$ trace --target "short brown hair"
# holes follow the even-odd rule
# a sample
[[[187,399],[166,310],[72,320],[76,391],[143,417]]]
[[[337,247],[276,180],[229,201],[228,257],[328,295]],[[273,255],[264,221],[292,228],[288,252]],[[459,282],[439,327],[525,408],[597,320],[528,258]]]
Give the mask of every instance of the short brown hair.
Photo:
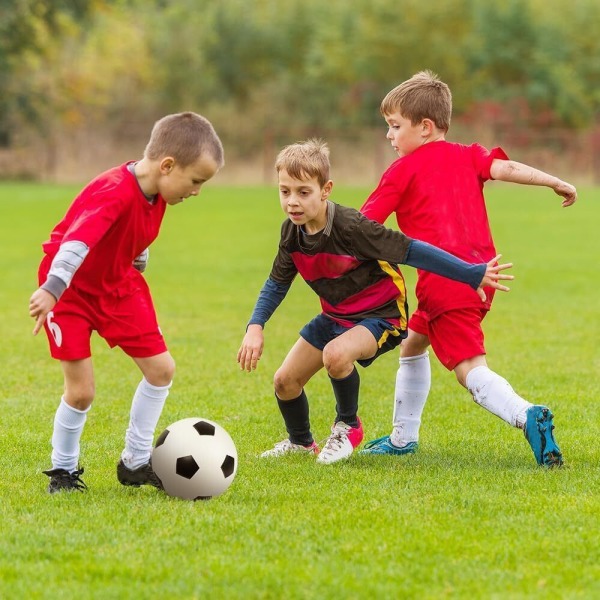
[[[329,181],[330,166],[329,155],[330,154],[328,145],[322,139],[312,138],[305,141],[294,143],[283,148],[278,155],[275,162],[275,167],[277,172],[284,170],[292,177],[300,180],[313,177],[317,179],[321,188]]]
[[[431,119],[435,124],[437,128],[446,132],[449,129],[452,111],[452,96],[448,85],[441,81],[437,75],[429,70],[425,70],[417,73],[390,91],[383,100],[380,107],[380,111],[383,116],[388,116],[395,112],[399,112],[403,117],[410,120],[413,125],[417,125],[425,118]]]
[[[191,112],[184,112],[165,116],[156,122],[152,130],[150,138],[143,155],[151,160],[159,160],[170,155],[180,166],[185,167],[193,163],[201,156],[206,154],[212,157],[220,169],[224,163],[224,153],[222,144],[212,125],[204,116]]]

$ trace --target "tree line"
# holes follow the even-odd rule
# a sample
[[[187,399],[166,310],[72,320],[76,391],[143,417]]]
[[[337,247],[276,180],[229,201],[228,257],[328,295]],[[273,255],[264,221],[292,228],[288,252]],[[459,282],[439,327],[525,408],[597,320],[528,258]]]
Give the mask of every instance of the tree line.
[[[453,91],[455,115],[477,116],[479,106],[494,107],[498,117],[542,127],[553,126],[581,129],[592,125],[600,112],[600,39],[592,25],[600,22],[600,3],[596,0],[444,0],[436,3],[419,0],[210,0],[3,0],[0,6],[0,146],[8,147],[33,138],[46,140],[87,122],[118,131],[132,121],[154,119],[166,113],[192,108],[210,117],[224,137],[234,140],[237,151],[246,152],[265,131],[353,129],[382,125],[377,106],[388,89],[426,67],[438,73]]]

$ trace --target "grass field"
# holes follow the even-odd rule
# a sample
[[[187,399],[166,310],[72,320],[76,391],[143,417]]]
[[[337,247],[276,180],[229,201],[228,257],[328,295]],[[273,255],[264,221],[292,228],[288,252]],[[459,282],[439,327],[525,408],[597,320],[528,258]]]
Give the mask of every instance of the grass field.
[[[568,210],[547,190],[488,184],[488,203],[498,248],[515,266],[511,293],[499,295],[485,323],[490,367],[501,373],[531,402],[549,404],[555,413],[556,434],[568,466],[551,472],[538,468],[523,435],[475,405],[465,390],[433,359],[433,387],[424,415],[419,453],[410,457],[353,457],[341,465],[321,466],[305,456],[263,461],[257,455],[285,435],[272,393],[272,376],[303,324],[318,312],[318,299],[299,280],[266,328],[265,354],[256,373],[240,373],[234,359],[257,293],[271,268],[283,216],[274,189],[206,187],[199,199],[169,209],[146,271],[166,338],[179,369],[158,429],[187,416],[203,416],[223,424],[236,442],[240,460],[237,478],[225,496],[196,504],[171,498],[154,489],[120,487],[114,473],[123,442],[130,403],[139,375],[130,359],[94,339],[97,394],[81,443],[88,494],[46,494],[52,423],[63,385],[59,366],[49,358],[45,337],[33,338],[26,304],[35,286],[41,244],[72,198],[77,188],[29,184],[0,184],[1,274],[0,284],[2,392],[0,399],[0,598],[142,599],[147,598],[307,599],[320,598],[600,598],[600,388],[598,261],[600,255],[598,190],[580,190],[580,201]],[[389,433],[397,355],[387,354],[362,373],[361,415],[368,439]],[[334,414],[334,400],[326,377],[320,373],[307,388],[316,438],[325,439]],[[336,188],[333,200],[358,207],[369,190]],[[415,272],[403,269],[412,289]]]

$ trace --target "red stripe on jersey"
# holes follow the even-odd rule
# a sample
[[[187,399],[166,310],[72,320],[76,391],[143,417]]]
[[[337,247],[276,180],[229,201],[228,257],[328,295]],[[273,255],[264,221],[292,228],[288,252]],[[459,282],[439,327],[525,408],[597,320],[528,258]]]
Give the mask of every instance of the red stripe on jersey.
[[[360,265],[362,262],[352,256],[327,253],[319,253],[315,255],[307,255],[300,252],[292,252],[290,255],[303,279],[308,282],[323,279],[335,279],[354,269]]]

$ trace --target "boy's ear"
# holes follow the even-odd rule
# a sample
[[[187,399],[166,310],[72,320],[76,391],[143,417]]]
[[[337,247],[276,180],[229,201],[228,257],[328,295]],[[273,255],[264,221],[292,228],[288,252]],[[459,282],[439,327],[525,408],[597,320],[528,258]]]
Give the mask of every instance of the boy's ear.
[[[434,132],[435,128],[435,124],[432,120],[428,118],[424,118],[421,123],[422,133],[422,137],[427,137],[431,136]]]
[[[328,198],[331,193],[333,185],[333,181],[329,179],[324,185],[322,189],[322,199],[324,200]]]
[[[159,166],[161,174],[165,175],[171,172],[174,167],[175,163],[175,160],[171,157],[164,157],[161,161]]]

